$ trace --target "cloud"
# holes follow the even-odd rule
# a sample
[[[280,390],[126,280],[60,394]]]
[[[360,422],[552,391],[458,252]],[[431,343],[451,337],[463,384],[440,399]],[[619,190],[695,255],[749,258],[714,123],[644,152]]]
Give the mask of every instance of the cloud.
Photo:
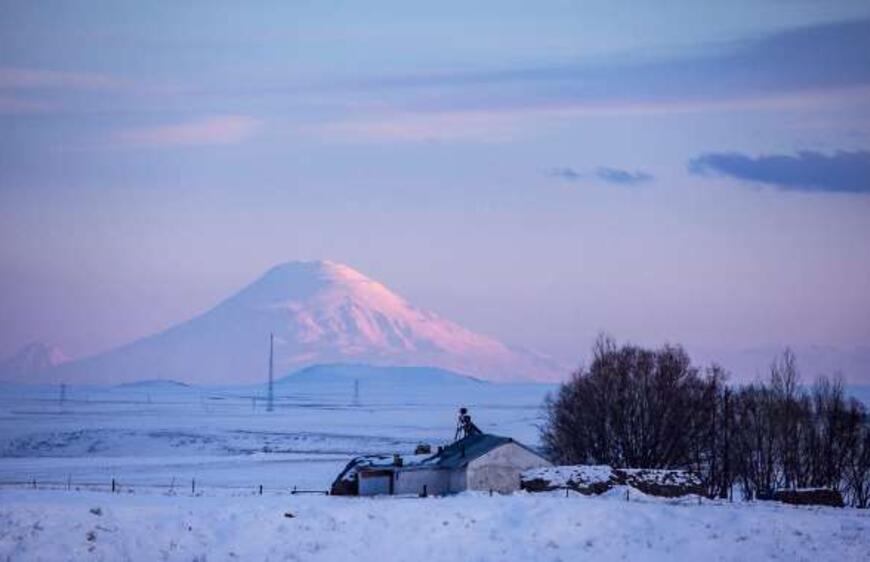
[[[24,114],[39,113],[51,110],[53,107],[51,104],[39,101],[35,101],[16,97],[0,95],[0,114]]]
[[[577,181],[587,178],[593,178],[610,184],[621,185],[636,185],[652,181],[655,177],[650,174],[642,171],[630,171],[617,168],[607,167],[599,167],[590,173],[583,173],[569,167],[558,167],[549,170],[546,175],[568,181]]]
[[[775,186],[783,190],[798,191],[870,193],[870,151],[839,151],[829,155],[812,151],[803,151],[793,155],[763,155],[754,158],[737,152],[703,154],[691,160],[688,165],[689,172],[698,175],[706,175],[715,174],[729,176],[740,180]]]
[[[105,75],[96,73],[72,72],[21,68],[0,67],[0,89],[14,90],[29,89],[69,89],[92,90],[107,90],[120,88],[126,85],[125,81]]]
[[[520,126],[520,120],[511,115],[480,111],[462,112],[400,113],[373,116],[368,118],[343,121],[329,122],[312,126],[306,130],[325,140],[345,142],[361,142],[365,141],[386,142],[431,142],[448,141],[471,142],[500,142],[514,139]]]
[[[215,116],[181,123],[133,129],[119,132],[114,137],[114,142],[123,146],[134,147],[175,147],[237,144],[250,138],[261,128],[262,122],[249,116],[228,115],[226,116]]]
[[[631,172],[629,171],[615,168],[599,167],[595,173],[596,177],[608,183],[623,185],[635,185],[652,181],[655,178],[650,174],[640,171]]]
[[[492,142],[508,140],[573,119],[590,117],[781,109],[800,110],[816,107],[842,107],[865,103],[870,97],[870,19],[802,27],[726,44],[699,45],[690,53],[653,58],[643,54],[611,60],[581,60],[569,64],[468,71],[419,72],[308,86],[308,90],[325,96],[353,94],[353,110],[346,118],[311,126],[308,130],[323,139],[356,142],[430,141],[434,140]]]
[[[763,37],[716,45],[699,45],[692,53],[658,58],[641,56],[610,61],[580,61],[570,64],[463,72],[445,71],[381,77],[344,84],[351,90],[374,92],[381,99],[388,95],[396,95],[396,104],[419,112],[474,111],[512,112],[544,109],[567,111],[581,109],[609,111],[616,107],[655,109],[664,112],[681,111],[683,107],[698,108],[716,107],[789,106],[820,103],[833,93],[865,95],[870,87],[870,18],[855,21],[828,23],[776,32]]]
[[[548,171],[547,174],[548,176],[570,181],[576,181],[583,178],[583,174],[580,173],[571,168],[567,167],[561,167],[557,168],[554,168]]]

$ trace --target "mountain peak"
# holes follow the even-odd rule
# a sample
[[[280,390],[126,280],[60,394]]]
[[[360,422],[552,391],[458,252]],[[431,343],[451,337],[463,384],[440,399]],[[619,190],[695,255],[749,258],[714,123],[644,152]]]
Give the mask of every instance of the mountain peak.
[[[274,362],[277,375],[316,364],[353,363],[379,366],[436,367],[494,381],[523,380],[554,380],[561,372],[550,362],[534,354],[511,348],[492,338],[474,332],[426,310],[418,309],[383,285],[344,264],[330,261],[287,262],[276,266],[208,312],[158,334],[137,341],[107,353],[65,365],[51,374],[56,377],[83,377],[92,382],[116,383],[142,379],[171,379],[191,383],[235,383],[260,381],[265,374],[269,334],[275,334]]]
[[[389,291],[386,287],[347,265],[331,261],[300,261],[288,262],[274,266],[258,279],[221,305],[249,307],[256,306],[285,306],[300,305],[304,303],[335,304],[349,300],[371,304],[378,301],[384,306],[397,306],[404,302],[401,298]]]
[[[283,280],[294,280],[304,277],[311,277],[320,279],[324,281],[340,282],[355,281],[372,281],[364,275],[351,267],[341,263],[328,260],[316,260],[314,261],[290,261],[279,264],[269,269],[261,278],[279,278]]]

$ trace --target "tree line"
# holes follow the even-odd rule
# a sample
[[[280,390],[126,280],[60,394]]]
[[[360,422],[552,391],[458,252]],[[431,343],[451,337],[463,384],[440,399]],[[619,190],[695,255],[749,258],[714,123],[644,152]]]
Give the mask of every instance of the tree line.
[[[696,368],[680,345],[649,349],[631,345],[618,346],[611,338],[602,337],[595,343],[591,365],[579,369],[545,403],[545,421],[541,429],[542,442],[553,460],[561,464],[607,464],[615,467],[689,469],[702,476],[709,496],[725,498],[736,492],[746,499],[770,497],[776,489],[827,488],[839,490],[850,505],[863,508],[870,506],[870,420],[862,402],[846,396],[841,379],[821,376],[810,387],[801,384],[794,353],[787,350],[772,363],[768,380],[737,386],[727,384],[727,373],[719,366]]]

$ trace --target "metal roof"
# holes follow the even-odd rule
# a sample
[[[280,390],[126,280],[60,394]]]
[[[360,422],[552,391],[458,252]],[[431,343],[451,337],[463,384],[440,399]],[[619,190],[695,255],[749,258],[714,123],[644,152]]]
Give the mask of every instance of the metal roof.
[[[433,464],[440,468],[452,469],[461,467],[495,449],[508,443],[514,442],[513,439],[489,434],[474,434],[466,437],[447,446],[443,450],[424,462],[423,464]]]

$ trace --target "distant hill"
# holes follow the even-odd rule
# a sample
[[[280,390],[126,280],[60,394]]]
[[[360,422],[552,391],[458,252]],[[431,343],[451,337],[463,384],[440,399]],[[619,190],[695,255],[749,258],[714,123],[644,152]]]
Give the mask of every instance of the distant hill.
[[[481,386],[488,384],[481,380],[442,369],[430,367],[385,367],[365,365],[332,364],[334,365],[318,365],[306,368],[281,378],[275,384],[282,386],[299,384],[306,385],[328,383],[349,385],[358,380],[364,383],[377,383],[418,386],[457,385]]]
[[[56,382],[113,384],[152,379],[167,379],[197,384],[239,384],[259,382],[266,377],[269,334],[275,333],[275,372],[285,372],[317,364],[352,363],[385,366],[432,366],[493,381],[552,380],[562,377],[563,370],[543,356],[508,346],[488,336],[478,334],[427,311],[415,307],[379,283],[346,266],[332,262],[293,262],[274,267],[260,278],[206,313],[161,332],[110,351],[43,371],[35,382]]]
[[[165,379],[152,379],[119,384],[115,388],[124,389],[162,390],[169,390],[192,389],[191,385],[181,382]]]

